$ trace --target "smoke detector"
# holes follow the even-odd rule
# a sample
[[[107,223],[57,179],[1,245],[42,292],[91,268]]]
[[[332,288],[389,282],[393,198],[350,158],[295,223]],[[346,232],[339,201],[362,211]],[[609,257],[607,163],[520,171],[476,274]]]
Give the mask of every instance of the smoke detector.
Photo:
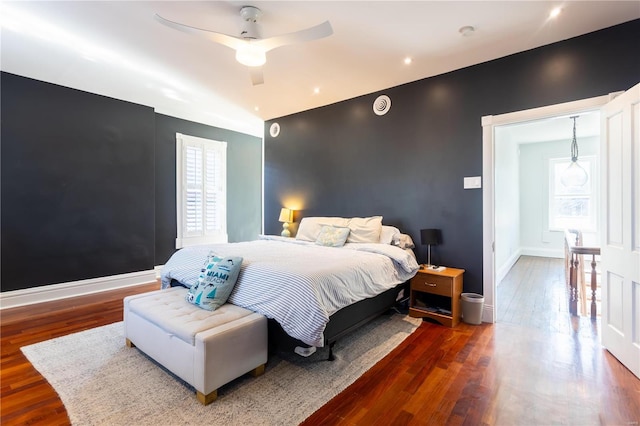
[[[475,31],[475,28],[472,26],[464,26],[459,29],[459,33],[464,37],[469,37],[473,35]]]

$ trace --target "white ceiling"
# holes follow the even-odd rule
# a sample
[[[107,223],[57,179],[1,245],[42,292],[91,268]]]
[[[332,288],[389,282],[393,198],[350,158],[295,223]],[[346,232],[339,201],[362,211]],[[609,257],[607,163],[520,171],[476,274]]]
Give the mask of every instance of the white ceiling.
[[[47,1],[2,1],[1,66],[4,71],[151,106],[158,112],[262,136],[262,121],[329,104],[555,42],[635,19],[640,18],[640,1],[479,1],[462,2],[442,1],[261,1],[195,2],[173,1]],[[258,6],[264,13],[261,19],[263,38],[293,32],[330,20],[334,30],[333,36],[303,44],[287,46],[269,52],[264,70],[265,84],[252,86],[247,68],[237,63],[232,49],[164,27],[153,19],[154,12],[174,21],[239,36],[240,26],[239,8],[246,4]],[[477,29],[471,37],[464,37],[457,31],[468,24]],[[547,17],[555,6],[562,6],[562,13],[554,21]],[[407,55],[414,60],[409,66],[402,62]]]
[[[599,137],[601,128],[600,117],[600,111],[599,113],[599,109],[562,116],[547,118],[526,122],[500,126],[499,129],[501,139],[513,143],[524,144],[557,141],[570,141],[573,136],[573,120],[571,117],[576,116],[576,136],[578,144],[582,138]]]

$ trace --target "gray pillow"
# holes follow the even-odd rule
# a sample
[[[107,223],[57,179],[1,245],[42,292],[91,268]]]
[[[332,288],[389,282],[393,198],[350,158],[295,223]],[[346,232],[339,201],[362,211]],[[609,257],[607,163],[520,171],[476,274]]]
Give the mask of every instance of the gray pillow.
[[[316,240],[316,244],[329,247],[342,247],[345,243],[348,237],[350,232],[350,228],[346,227],[342,227],[327,225],[323,225],[319,234]]]

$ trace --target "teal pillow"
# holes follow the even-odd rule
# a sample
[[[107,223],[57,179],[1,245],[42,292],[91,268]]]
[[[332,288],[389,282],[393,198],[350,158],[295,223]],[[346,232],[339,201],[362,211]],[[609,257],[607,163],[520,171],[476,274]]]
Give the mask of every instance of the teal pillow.
[[[191,287],[185,298],[188,302],[207,310],[213,311],[225,303],[233,290],[239,274],[243,259],[242,257],[221,257],[214,254],[210,254],[200,275],[196,284]]]
[[[319,234],[316,240],[316,244],[329,247],[342,247],[345,243],[348,237],[350,232],[350,228],[346,227],[342,227],[326,225],[323,225]]]

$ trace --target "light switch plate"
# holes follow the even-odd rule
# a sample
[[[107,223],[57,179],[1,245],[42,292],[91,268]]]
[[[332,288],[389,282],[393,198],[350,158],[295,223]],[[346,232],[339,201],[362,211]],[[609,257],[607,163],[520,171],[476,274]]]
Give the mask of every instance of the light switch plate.
[[[464,177],[464,189],[476,189],[481,188],[481,176],[476,176],[472,177]]]

